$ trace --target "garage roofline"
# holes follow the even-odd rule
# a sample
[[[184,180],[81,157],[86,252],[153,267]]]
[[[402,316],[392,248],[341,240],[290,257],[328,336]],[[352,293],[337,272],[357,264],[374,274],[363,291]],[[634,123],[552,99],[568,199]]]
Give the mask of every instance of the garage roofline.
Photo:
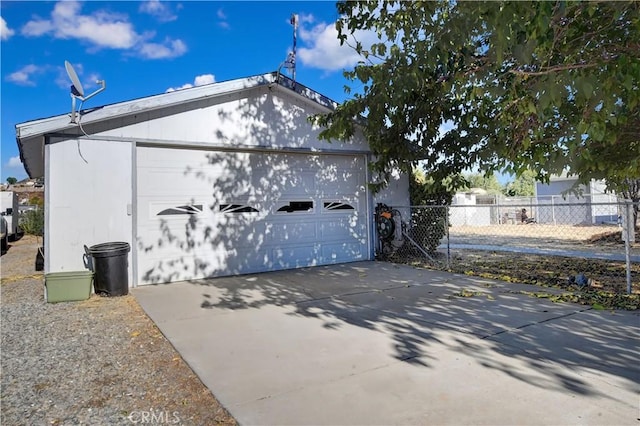
[[[92,124],[133,115],[176,106],[212,97],[217,97],[255,88],[267,86],[271,89],[287,90],[330,111],[336,108],[338,104],[327,97],[277,72],[270,73],[214,83],[131,100],[82,110],[78,113],[83,119],[83,124]],[[16,124],[16,139],[22,161],[26,170],[30,177],[34,177],[34,169],[30,164],[44,161],[42,152],[45,137],[54,134],[59,134],[77,128],[77,124],[70,122],[70,115],[66,113],[61,115],[33,120]],[[32,164],[38,169],[37,164]]]
[[[288,89],[303,97],[331,110],[336,108],[338,104],[327,97],[315,91],[280,74],[276,83],[277,73],[271,73],[204,85],[122,102],[85,109],[79,113],[87,118],[82,124],[96,123],[103,120],[116,118],[174,106],[204,98],[229,94],[257,87],[275,84]],[[16,124],[16,136],[18,140],[30,138],[77,127],[76,123],[69,123],[70,115],[66,113],[61,115],[24,122]]]

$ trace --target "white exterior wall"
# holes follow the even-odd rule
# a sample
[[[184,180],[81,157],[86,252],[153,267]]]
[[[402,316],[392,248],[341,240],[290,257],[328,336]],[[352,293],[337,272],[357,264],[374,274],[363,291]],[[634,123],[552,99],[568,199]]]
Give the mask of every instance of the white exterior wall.
[[[563,196],[563,192],[570,190],[575,184],[578,178],[564,178],[552,179],[550,184],[536,183],[536,196],[539,204],[552,204],[538,208],[538,223],[587,224],[616,223],[618,214],[618,208],[615,204],[617,200],[614,194],[606,193],[606,183],[601,180],[591,180],[587,186],[583,185],[578,186],[582,191],[582,195],[578,196],[572,193]],[[613,203],[610,205],[598,205],[598,203]],[[565,204],[576,204],[576,206],[569,206]]]
[[[456,193],[452,199],[452,206],[460,206],[455,208],[450,208],[450,214],[449,221],[451,226],[476,225],[473,221],[477,214],[476,202],[476,198],[475,194],[467,193]]]
[[[469,193],[458,193],[453,196],[449,219],[451,226],[487,226],[492,224],[491,217],[495,207],[495,205],[477,205],[477,199],[475,194]]]
[[[537,215],[536,219],[538,223],[569,224],[574,225],[592,223],[591,214],[587,205],[588,200],[583,197],[579,197],[569,191],[566,195],[562,195],[572,189],[576,183],[577,178],[560,178],[554,179],[553,176],[548,184],[536,182],[536,194],[538,204],[550,204],[553,206],[539,206],[537,210]],[[583,185],[579,185],[578,187],[584,195],[589,193],[589,189]]]
[[[410,207],[409,190],[409,180],[407,175],[397,172],[392,173],[388,186],[378,192],[373,198],[375,204],[379,203],[383,203],[391,207]]]
[[[550,199],[551,196],[561,196],[565,192],[570,190],[574,185],[577,179],[573,178],[568,178],[553,180],[553,178],[548,184],[546,183],[536,182],[536,194],[540,202],[545,202]],[[580,188],[585,192],[585,187],[581,185]]]
[[[615,203],[617,203],[617,198],[614,193],[606,193],[606,183],[602,180],[592,180],[590,184],[590,198],[592,205],[592,224],[609,223],[617,223],[618,216],[619,212],[618,207]],[[604,204],[608,202],[608,206]]]
[[[84,247],[106,242],[121,241],[132,243],[132,217],[129,213],[132,208],[132,145],[129,143],[86,139],[79,142],[71,140],[49,144],[45,149],[46,160],[45,177],[47,183],[45,187],[46,196],[45,272],[77,271],[86,269],[83,261]],[[129,258],[129,274],[131,283],[131,252]]]
[[[353,142],[347,143],[337,142],[331,143],[317,139],[321,129],[308,123],[308,116],[327,111],[321,106],[293,94],[281,91],[289,89],[270,89],[266,87],[259,87],[247,92],[236,93],[198,101],[188,105],[180,105],[168,108],[162,112],[152,111],[138,115],[135,123],[129,118],[120,119],[118,125],[99,134],[103,136],[111,136],[141,140],[175,142],[181,144],[211,145],[213,147],[229,147],[246,148],[265,147],[277,149],[299,149],[368,152],[368,146],[362,138],[354,138]]]

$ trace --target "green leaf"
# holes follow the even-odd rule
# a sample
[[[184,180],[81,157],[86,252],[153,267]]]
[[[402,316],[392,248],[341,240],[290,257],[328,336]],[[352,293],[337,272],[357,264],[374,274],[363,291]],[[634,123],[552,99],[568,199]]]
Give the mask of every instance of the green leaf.
[[[373,158],[372,169],[380,174],[382,185],[389,171],[422,162],[428,175],[441,179],[458,174],[465,170],[532,169],[542,179],[569,167],[583,182],[593,177],[613,179],[640,173],[640,117],[636,112],[640,99],[640,65],[637,48],[627,40],[640,40],[640,2],[451,2],[442,0],[427,2],[338,2],[338,38],[355,44],[362,60],[355,69],[346,69],[345,76],[360,83],[342,107],[321,123],[328,128],[319,136],[326,139],[353,136],[353,117],[368,117],[360,122],[362,132],[369,140]],[[350,39],[362,31],[380,36],[374,43],[363,45]],[[385,57],[385,61],[373,64],[364,59],[367,54]],[[414,143],[405,143],[408,137],[415,139]],[[452,130],[441,133],[443,127]]]

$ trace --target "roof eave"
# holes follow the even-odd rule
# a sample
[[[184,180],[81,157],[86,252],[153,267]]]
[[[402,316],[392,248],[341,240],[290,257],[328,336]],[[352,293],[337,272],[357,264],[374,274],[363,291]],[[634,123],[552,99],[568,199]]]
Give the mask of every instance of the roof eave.
[[[167,108],[210,97],[222,96],[262,86],[277,84],[278,88],[288,90],[306,100],[322,107],[328,111],[336,108],[338,104],[327,97],[277,72],[270,73],[205,85],[112,104],[84,110],[79,112],[84,124],[96,123],[160,109]],[[43,170],[37,170],[31,167],[31,163],[37,161],[43,162],[35,158],[42,149],[42,138],[53,133],[62,133],[76,128],[77,124],[70,121],[70,113],[56,116],[33,120],[16,124],[16,139],[20,153],[20,158],[28,175],[33,178],[42,176]],[[26,144],[30,145],[31,155],[26,154]]]

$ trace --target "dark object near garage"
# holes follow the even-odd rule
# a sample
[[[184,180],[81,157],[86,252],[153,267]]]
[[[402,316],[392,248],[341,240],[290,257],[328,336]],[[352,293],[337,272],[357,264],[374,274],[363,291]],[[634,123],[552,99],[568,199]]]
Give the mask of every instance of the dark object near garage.
[[[128,294],[128,254],[130,250],[130,245],[125,242],[110,242],[95,245],[85,249],[87,256],[93,257],[94,283],[94,290],[96,294],[103,296],[120,296]]]
[[[44,269],[44,246],[40,246],[36,254],[35,265],[35,270],[38,271],[43,271]]]

